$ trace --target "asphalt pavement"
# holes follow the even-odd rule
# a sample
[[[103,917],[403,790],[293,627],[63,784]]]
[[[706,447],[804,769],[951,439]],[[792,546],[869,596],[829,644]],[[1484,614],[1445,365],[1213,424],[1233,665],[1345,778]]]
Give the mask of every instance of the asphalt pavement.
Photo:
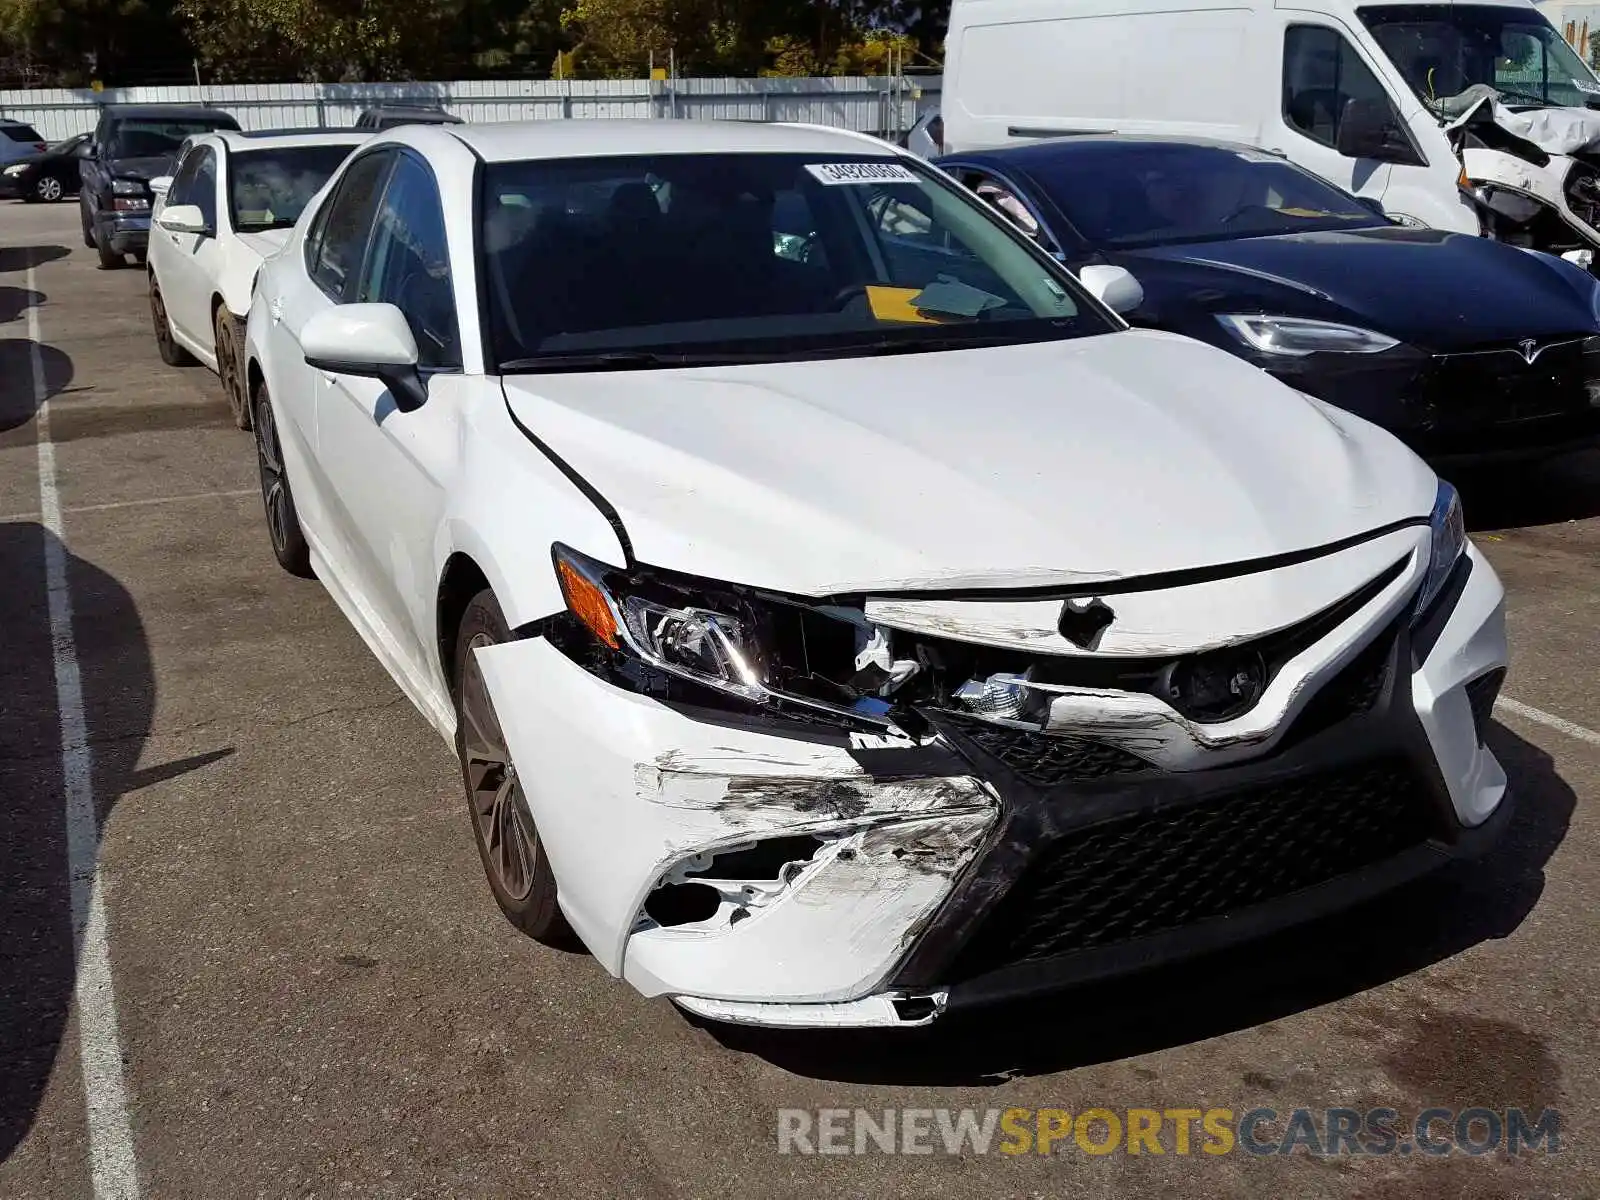
[[[959,1197],[1590,1197],[1600,1194],[1600,815],[1600,453],[1462,480],[1470,525],[1509,588],[1513,666],[1494,739],[1519,795],[1515,829],[1493,855],[1328,922],[1196,964],[907,1033],[821,1035],[718,1029],[639,996],[581,955],[538,947],[502,922],[483,883],[452,753],[410,707],[318,585],[279,572],[266,541],[250,437],[233,429],[219,384],[205,369],[164,367],[151,336],[144,270],[100,271],[80,240],[76,207],[5,204],[0,220],[0,1197],[51,1197]],[[1304,1107],[1325,1130],[1327,1109],[1394,1109],[1400,1147],[1388,1154],[1220,1153],[1179,1152],[1170,1115],[1157,1152],[1090,1152],[1109,1136],[1104,1116],[1043,1154],[945,1150],[935,1132],[928,1153],[781,1152],[780,1110],[802,1110],[816,1148],[855,1150],[855,1134],[830,1142],[820,1109],[858,1110],[1020,1110],[1026,1130],[1098,1109],[1245,1113],[1265,1107],[1253,1144],[1272,1149]],[[1426,1153],[1413,1126],[1426,1110],[1460,1110],[1560,1112],[1558,1150]]]

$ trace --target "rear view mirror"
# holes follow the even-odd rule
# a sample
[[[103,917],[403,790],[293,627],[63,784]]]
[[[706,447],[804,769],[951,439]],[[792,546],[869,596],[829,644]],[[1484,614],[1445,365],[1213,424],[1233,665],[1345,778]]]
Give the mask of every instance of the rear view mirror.
[[[1350,99],[1345,105],[1336,135],[1336,149],[1342,156],[1409,165],[1423,165],[1406,132],[1384,97]]]
[[[324,372],[377,379],[388,388],[399,411],[413,412],[424,403],[428,394],[417,368],[419,358],[418,349],[407,319],[395,305],[384,303],[342,304],[317,314],[306,323],[300,336],[306,364]]]
[[[1126,314],[1136,309],[1143,303],[1144,297],[1142,287],[1134,276],[1123,267],[1108,265],[1090,265],[1082,268],[1078,273],[1079,280],[1088,291],[1108,307],[1120,314]]]

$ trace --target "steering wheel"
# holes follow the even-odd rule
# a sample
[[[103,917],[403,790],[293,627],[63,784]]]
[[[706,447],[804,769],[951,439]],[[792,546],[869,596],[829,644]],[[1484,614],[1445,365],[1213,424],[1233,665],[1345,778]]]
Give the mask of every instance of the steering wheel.
[[[829,303],[828,311],[839,312],[850,301],[858,295],[867,295],[868,284],[860,283],[850,283],[838,289]]]

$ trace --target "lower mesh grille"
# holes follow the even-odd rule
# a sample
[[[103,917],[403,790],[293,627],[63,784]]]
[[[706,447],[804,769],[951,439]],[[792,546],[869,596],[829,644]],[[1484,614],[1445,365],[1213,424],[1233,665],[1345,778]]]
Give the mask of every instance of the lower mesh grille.
[[[1427,840],[1433,828],[1426,789],[1406,762],[1396,759],[1274,783],[1167,810],[1127,816],[1067,835],[1042,852],[969,944],[954,970],[953,981],[1056,955],[1102,947],[1169,930],[1289,895],[1386,860]]]
[[[1152,764],[1115,746],[1080,737],[1057,737],[949,714],[946,722],[1025,781],[1037,787],[1048,787],[1070,782],[1093,780],[1116,775],[1135,774],[1154,770]]]

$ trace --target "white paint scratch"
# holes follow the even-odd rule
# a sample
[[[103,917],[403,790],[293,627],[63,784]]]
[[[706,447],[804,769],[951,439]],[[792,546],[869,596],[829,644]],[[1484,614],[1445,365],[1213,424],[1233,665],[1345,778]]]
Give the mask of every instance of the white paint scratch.
[[[37,307],[29,307],[27,319],[37,423],[37,447],[41,521],[46,530],[45,557],[47,596],[62,749],[62,768],[71,912],[77,967],[75,990],[81,1068],[86,1101],[92,1190],[95,1200],[137,1200],[139,1187],[129,1121],[101,883],[96,867],[99,831],[93,792],[93,753],[89,743],[75,638],[54,449],[51,439],[48,389],[40,350],[41,338]],[[30,262],[25,285],[35,293],[35,268]]]

